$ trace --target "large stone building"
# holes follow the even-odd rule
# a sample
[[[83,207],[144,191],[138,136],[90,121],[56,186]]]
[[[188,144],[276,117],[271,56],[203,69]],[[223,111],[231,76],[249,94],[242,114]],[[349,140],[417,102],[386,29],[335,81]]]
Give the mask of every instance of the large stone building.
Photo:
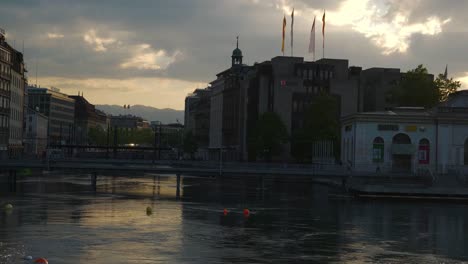
[[[25,88],[27,85],[27,80],[25,76],[25,66],[23,58],[23,54],[13,49],[12,54],[11,80],[10,91],[10,122],[9,145],[9,153],[10,157],[19,157],[23,152],[23,137],[24,115]]]
[[[11,74],[12,59],[11,48],[6,42],[4,35],[0,31],[0,159],[8,156],[9,133],[10,105]]]
[[[62,93],[56,88],[52,88],[50,89],[30,86],[28,89],[28,107],[44,115],[48,118],[48,145],[63,144],[70,144],[73,142],[74,132],[75,100]]]
[[[23,131],[24,119],[23,115],[24,111],[24,91],[27,81],[25,75],[26,70],[24,65],[23,54],[12,47],[6,41],[3,30],[1,30],[0,35],[0,157],[19,157],[23,152]]]
[[[304,124],[305,112],[313,100],[320,94],[325,93],[334,96],[338,102],[340,116],[358,112],[358,101],[360,68],[348,66],[348,60],[324,59],[314,62],[308,62],[300,57],[276,57],[271,60],[249,66],[243,64],[243,55],[238,45],[231,55],[231,67],[217,75],[217,77],[205,91],[210,103],[203,104],[199,103],[203,91],[198,90],[186,98],[186,128],[195,130],[194,113],[200,112],[203,106],[203,112],[209,112],[209,138],[208,145],[211,159],[218,159],[220,149],[224,149],[224,158],[228,160],[248,160],[248,140],[255,127],[259,117],[266,112],[274,112],[278,114],[285,125],[290,135],[302,128]],[[282,159],[288,161],[291,157],[291,146],[287,143]]]
[[[356,171],[383,172],[410,172],[414,173],[420,171],[440,174],[456,171],[468,172],[468,91],[460,91],[450,96],[449,100],[432,109],[402,107],[387,111],[369,112],[355,114],[342,119],[342,152],[341,157],[342,161]]]

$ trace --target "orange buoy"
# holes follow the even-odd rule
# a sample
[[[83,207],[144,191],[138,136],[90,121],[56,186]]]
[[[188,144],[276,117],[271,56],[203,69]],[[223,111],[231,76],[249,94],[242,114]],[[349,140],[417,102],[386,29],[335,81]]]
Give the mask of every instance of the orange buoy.
[[[228,212],[229,211],[225,208],[224,207],[223,214],[225,216],[227,216]]]
[[[243,213],[244,217],[249,217],[250,215],[250,210],[248,209],[244,209]]]
[[[39,258],[35,260],[34,263],[48,264],[48,263],[47,259],[43,258]]]

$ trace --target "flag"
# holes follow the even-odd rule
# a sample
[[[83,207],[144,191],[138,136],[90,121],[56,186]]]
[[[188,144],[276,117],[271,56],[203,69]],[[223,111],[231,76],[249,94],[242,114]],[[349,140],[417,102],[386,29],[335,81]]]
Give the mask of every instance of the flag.
[[[326,17],[325,10],[322,18],[322,24],[323,22],[322,29],[322,34],[324,38],[325,35],[325,31],[326,21]]]
[[[445,70],[444,75],[444,77],[447,81],[448,77],[448,66],[447,64]]]
[[[286,19],[284,15],[283,24],[282,39],[282,46],[281,50],[283,53],[284,56],[284,51],[285,37],[286,21]]]
[[[314,17],[314,19],[311,30],[310,36],[309,49],[309,53],[313,53],[315,58],[315,27],[316,17]]]
[[[294,7],[293,10],[291,14],[291,57],[293,54],[293,39],[294,41],[293,35],[294,19]]]
[[[323,58],[325,58],[325,34],[326,18],[326,13],[324,9],[324,13],[322,19],[322,28],[323,44]]]

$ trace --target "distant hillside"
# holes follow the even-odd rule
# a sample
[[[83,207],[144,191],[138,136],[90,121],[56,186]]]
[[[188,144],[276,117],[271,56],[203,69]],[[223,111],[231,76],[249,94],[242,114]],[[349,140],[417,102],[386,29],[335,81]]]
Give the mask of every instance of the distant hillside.
[[[123,106],[115,105],[96,105],[96,108],[108,114],[115,115],[122,115],[129,114],[141,117],[149,121],[160,121],[165,124],[170,123],[175,123],[179,121],[182,125],[184,121],[184,111],[180,110],[168,109],[160,109],[152,107],[140,105],[133,105],[128,109],[124,109]]]

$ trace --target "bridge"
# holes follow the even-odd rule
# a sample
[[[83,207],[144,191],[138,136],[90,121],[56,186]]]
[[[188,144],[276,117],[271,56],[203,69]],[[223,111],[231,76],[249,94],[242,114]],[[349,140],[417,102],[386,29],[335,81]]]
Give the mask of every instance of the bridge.
[[[352,171],[342,166],[326,164],[316,164],[302,165],[298,164],[238,163],[205,162],[197,161],[162,161],[122,160],[84,159],[64,159],[55,161],[25,160],[6,160],[0,161],[0,176],[7,177],[12,190],[15,190],[18,172],[27,170],[58,171],[80,173],[91,175],[91,184],[96,187],[98,175],[108,175],[114,173],[118,175],[125,174],[131,177],[136,174],[157,174],[177,177],[177,193],[179,193],[181,176],[218,177],[261,177],[275,177],[287,180],[306,181],[348,188],[359,191],[370,186],[371,190],[383,186],[393,186],[397,192],[406,187],[416,190],[425,190],[428,186],[432,186],[434,179],[410,174],[390,174]],[[452,188],[447,191],[443,192],[451,192]],[[369,193],[374,191],[365,191]]]

